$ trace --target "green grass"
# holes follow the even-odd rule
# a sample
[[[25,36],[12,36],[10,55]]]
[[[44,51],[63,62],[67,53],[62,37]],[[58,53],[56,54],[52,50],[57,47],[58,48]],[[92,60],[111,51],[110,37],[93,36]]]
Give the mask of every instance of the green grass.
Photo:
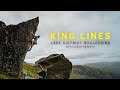
[[[35,68],[33,66],[26,63],[24,63],[23,66],[24,69],[27,70],[28,76],[32,77],[36,79],[39,79],[40,77],[36,72]]]
[[[71,73],[69,79],[76,79],[80,78],[80,75],[78,74]]]
[[[6,75],[2,72],[0,72],[0,79],[14,79],[11,77]]]

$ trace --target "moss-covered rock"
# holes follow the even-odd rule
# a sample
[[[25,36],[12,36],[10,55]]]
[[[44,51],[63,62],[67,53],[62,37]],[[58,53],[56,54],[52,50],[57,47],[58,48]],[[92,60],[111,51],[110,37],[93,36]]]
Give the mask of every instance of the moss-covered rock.
[[[42,71],[40,67],[40,64],[43,68],[47,69],[48,73],[48,77],[46,78],[51,79],[68,79],[70,76],[70,74],[72,70],[72,63],[62,54],[52,54],[47,57],[42,58],[35,63],[36,64],[35,68],[37,69],[37,73],[40,75],[42,75]]]
[[[24,68],[27,72],[27,74],[30,78],[31,77],[35,79],[38,79],[42,77],[40,76],[36,73],[36,69],[33,67],[35,66],[28,63],[24,62],[23,65],[23,70]],[[17,77],[9,76],[2,72],[0,72],[0,79],[24,79],[24,74],[22,73],[18,75],[20,76]]]

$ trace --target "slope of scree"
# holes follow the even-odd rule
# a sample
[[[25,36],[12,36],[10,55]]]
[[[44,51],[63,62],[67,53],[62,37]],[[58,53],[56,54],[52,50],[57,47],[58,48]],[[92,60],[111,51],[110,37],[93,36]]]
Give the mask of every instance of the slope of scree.
[[[1,71],[7,75],[16,77],[21,73],[23,66],[23,62],[25,58],[26,54],[27,53],[33,37],[31,33],[32,31],[35,35],[35,33],[37,30],[37,28],[39,23],[39,19],[38,17],[33,19],[32,19],[25,22],[20,23],[16,25],[10,25],[6,26],[4,22],[0,21],[0,71]]]

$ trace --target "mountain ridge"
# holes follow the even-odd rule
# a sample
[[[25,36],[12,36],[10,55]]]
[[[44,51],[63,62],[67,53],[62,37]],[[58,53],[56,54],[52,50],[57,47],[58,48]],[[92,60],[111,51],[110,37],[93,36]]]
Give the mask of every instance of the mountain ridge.
[[[70,79],[120,79],[120,71],[117,70],[120,70],[120,69],[120,65],[118,65],[119,67],[113,68],[114,67],[115,67],[116,64],[119,64],[120,64],[120,62],[119,63],[117,62],[109,62],[111,63],[107,62],[102,62],[98,63],[93,63],[82,65],[74,65],[72,71]],[[104,65],[101,64],[105,63],[104,64]]]

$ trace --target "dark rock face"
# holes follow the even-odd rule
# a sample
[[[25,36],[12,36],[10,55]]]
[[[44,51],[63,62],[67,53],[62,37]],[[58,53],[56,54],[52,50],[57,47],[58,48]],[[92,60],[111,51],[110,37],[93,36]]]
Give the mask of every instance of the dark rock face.
[[[10,76],[15,76],[17,77],[20,73],[22,70],[23,61],[24,61],[26,54],[28,51],[30,44],[31,46],[31,41],[33,37],[31,34],[32,31],[35,35],[35,31],[36,32],[39,21],[38,17],[25,22],[23,22],[17,25],[10,25],[6,26],[4,22],[1,21],[0,24],[0,71],[1,71]]]
[[[4,22],[0,21],[0,28],[7,26],[6,25]]]
[[[40,64],[43,68],[47,69],[48,73],[48,79],[68,79],[70,76],[70,74],[72,70],[72,63],[62,54],[53,54],[47,57],[43,58],[42,58],[35,63],[36,66],[35,66],[37,70],[37,73],[40,75],[42,75],[42,71],[40,67],[39,68]]]

